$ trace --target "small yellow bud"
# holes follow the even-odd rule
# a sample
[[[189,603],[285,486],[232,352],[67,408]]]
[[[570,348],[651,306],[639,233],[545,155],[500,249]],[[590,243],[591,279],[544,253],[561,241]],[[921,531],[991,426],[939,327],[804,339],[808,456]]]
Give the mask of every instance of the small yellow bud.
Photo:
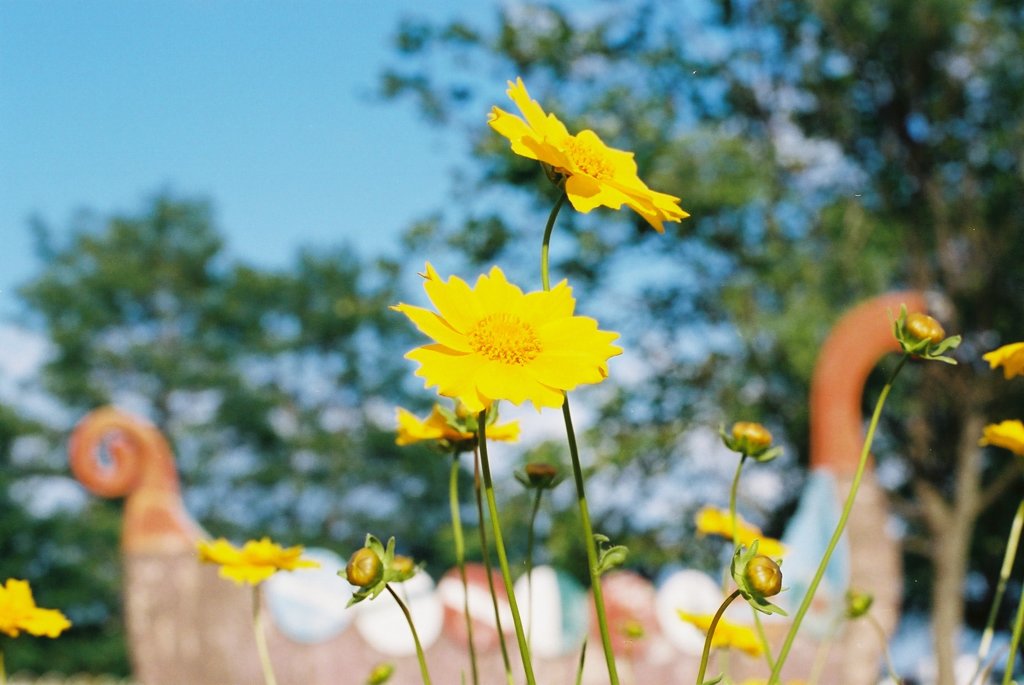
[[[373,668],[366,682],[366,685],[382,685],[388,681],[395,671],[395,667],[389,663],[382,663]]]
[[[376,552],[368,547],[363,547],[352,554],[346,568],[346,578],[350,584],[360,587],[368,587],[375,584],[383,575],[383,565]]]
[[[415,563],[413,559],[407,556],[401,555],[396,555],[392,561],[391,568],[394,572],[404,579],[410,577],[415,573],[416,569]]]
[[[869,611],[873,601],[873,596],[869,593],[856,591],[851,589],[846,592],[846,614],[849,619],[855,619],[864,615]]]
[[[919,312],[915,312],[908,315],[906,320],[905,327],[906,332],[917,340],[922,341],[927,340],[933,344],[937,344],[943,341],[946,336],[944,329],[933,317]]]
[[[770,597],[779,593],[782,589],[782,574],[781,569],[775,561],[764,555],[756,555],[747,565],[745,572],[746,578],[752,589],[764,597]]]
[[[545,487],[551,484],[558,475],[558,470],[552,465],[545,463],[530,463],[525,466],[525,472],[531,484],[536,487]]]
[[[732,437],[739,443],[745,444],[749,449],[751,453],[765,450],[772,444],[772,435],[762,424],[754,422],[748,422],[742,421],[734,424],[732,428]]]

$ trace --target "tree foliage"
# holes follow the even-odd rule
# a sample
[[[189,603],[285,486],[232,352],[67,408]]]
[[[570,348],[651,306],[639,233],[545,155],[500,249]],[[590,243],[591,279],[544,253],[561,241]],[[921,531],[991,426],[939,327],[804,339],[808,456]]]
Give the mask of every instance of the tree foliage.
[[[619,470],[611,476],[665,474],[685,452],[677,436],[693,426],[741,412],[774,423],[800,455],[806,455],[808,380],[820,341],[842,311],[859,300],[890,289],[919,288],[942,294],[936,311],[950,330],[966,334],[957,369],[914,368],[901,383],[878,456],[909,527],[908,549],[927,558],[927,571],[910,585],[909,604],[932,606],[941,682],[950,682],[953,635],[962,616],[966,574],[971,570],[991,583],[987,591],[966,597],[974,619],[990,597],[994,559],[1009,523],[1007,489],[1019,483],[1020,463],[976,446],[981,424],[1012,417],[1023,405],[1021,384],[1007,384],[978,360],[982,352],[1020,337],[1024,305],[1024,216],[1014,208],[1022,189],[1019,113],[1024,106],[1022,13],[1018,3],[953,0],[885,4],[865,0],[690,3],[654,0],[626,5],[607,3],[584,13],[560,4],[523,3],[499,11],[488,27],[408,19],[398,32],[398,53],[381,78],[383,96],[411,99],[429,120],[474,131],[473,156],[461,176],[459,197],[471,198],[413,235],[423,245],[459,247],[484,224],[495,238],[484,254],[466,251],[470,260],[523,259],[524,235],[537,233],[553,192],[535,163],[508,154],[506,143],[483,124],[488,104],[506,105],[497,84],[521,75],[536,98],[576,130],[592,127],[613,145],[634,151],[643,176],[656,189],[677,193],[694,216],[666,236],[655,235],[627,213],[567,218],[555,235],[562,244],[556,272],[582,284],[590,302],[613,299],[631,314],[619,322],[626,343],[648,367],[643,390],[623,389],[601,417],[602,456]],[[491,217],[493,203],[523,208],[507,225]],[[980,516],[992,516],[993,525],[975,529]],[[908,568],[921,573],[914,555]]]

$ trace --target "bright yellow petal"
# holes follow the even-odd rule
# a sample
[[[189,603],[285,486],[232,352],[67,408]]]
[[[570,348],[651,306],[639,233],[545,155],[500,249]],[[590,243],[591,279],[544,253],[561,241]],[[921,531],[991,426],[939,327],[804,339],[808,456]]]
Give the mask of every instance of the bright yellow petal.
[[[486,428],[486,436],[488,440],[513,442],[518,440],[520,435],[520,425],[518,421],[513,421],[501,424],[494,424]]]
[[[488,313],[499,312],[509,312],[519,303],[524,296],[522,291],[516,286],[509,283],[501,269],[494,265],[488,273],[479,277],[475,285],[474,292],[477,297],[481,310]]]
[[[425,379],[425,387],[437,387],[440,394],[457,399],[465,404],[468,411],[475,413],[490,405],[490,401],[480,397],[476,390],[475,379],[478,370],[486,361],[476,354],[459,354],[441,345],[427,345],[415,349],[406,354],[406,358],[420,363],[420,368],[414,373]]]
[[[222,566],[219,571],[219,575],[223,578],[230,580],[240,585],[244,584],[257,585],[273,575],[277,571],[273,566],[254,565],[236,565],[234,566]]]
[[[447,282],[441,279],[429,262],[426,265],[426,279],[424,285],[425,291],[441,317],[455,330],[464,332],[475,324],[482,315],[475,294],[466,282],[455,276],[451,276]]]
[[[459,352],[470,352],[471,349],[465,336],[453,328],[441,316],[421,307],[401,303],[390,307],[393,310],[405,314],[421,332],[443,345]]]
[[[494,130],[511,141],[511,149],[518,155],[532,159],[538,159],[536,154],[525,142],[537,135],[523,120],[516,116],[502,110],[494,106],[488,118],[488,123]]]
[[[22,628],[30,634],[37,636],[44,636],[52,638],[56,638],[65,630],[71,627],[71,623],[61,611],[53,609],[34,608],[22,621]]]
[[[428,426],[409,411],[399,407],[396,411],[396,421],[397,425],[396,438],[396,444],[403,446],[426,440],[432,440],[441,438],[441,432],[435,428]]]
[[[996,424],[991,424],[984,427],[980,445],[990,445],[1004,448],[1020,456],[1024,456],[1024,424],[1019,420],[1009,420]]]
[[[983,359],[989,362],[992,369],[1002,366],[1004,373],[1004,378],[1008,380],[1018,375],[1024,375],[1024,342],[1016,342],[1001,347],[983,355]]]

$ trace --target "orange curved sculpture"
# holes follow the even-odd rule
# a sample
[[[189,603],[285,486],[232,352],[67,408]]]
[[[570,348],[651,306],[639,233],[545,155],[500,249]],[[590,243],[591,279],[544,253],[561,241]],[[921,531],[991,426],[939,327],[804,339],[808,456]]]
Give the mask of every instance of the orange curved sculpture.
[[[197,540],[205,537],[205,533],[186,512],[181,497],[180,486],[172,451],[160,431],[146,422],[112,407],[105,407],[92,412],[80,421],[70,437],[69,448],[70,466],[76,478],[95,494],[106,498],[126,497],[122,543],[125,554],[164,552],[193,551]]]

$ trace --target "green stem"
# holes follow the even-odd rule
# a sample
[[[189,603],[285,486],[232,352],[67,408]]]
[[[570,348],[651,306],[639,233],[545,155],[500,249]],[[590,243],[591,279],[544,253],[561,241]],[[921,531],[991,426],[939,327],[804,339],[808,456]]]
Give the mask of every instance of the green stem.
[[[905,364],[908,356],[904,354],[882,390],[876,403],[868,429],[854,477],[839,520],[815,574],[795,615],[791,626],[786,636],[775,664],[769,677],[768,685],[776,685],[779,681],[779,676],[803,619],[807,612],[833,553],[846,527],[862,479],[868,462],[871,447],[883,407],[897,376]]]
[[[475,646],[472,625],[472,620],[469,609],[469,594],[465,560],[465,547],[460,512],[460,504],[458,489],[459,460],[457,451],[453,456],[449,482],[449,495],[454,544],[457,564],[463,589],[463,608],[466,625],[472,679],[473,685],[478,685],[479,680]]]
[[[1019,505],[1012,523],[1000,572],[998,584],[988,616],[982,638],[978,648],[976,670],[969,682],[973,684],[979,676],[983,668],[983,664],[989,652],[994,634],[994,626],[1009,576],[1013,567],[1020,540],[1022,527],[1024,523],[1024,499]]]
[[[533,584],[532,580],[535,522],[540,506],[543,493],[543,488],[537,488],[528,526],[526,560],[526,574],[528,586],[529,623],[527,627],[527,640],[531,643],[533,619],[535,612],[533,601]]]
[[[737,523],[737,504],[738,486],[743,466],[748,455],[743,454],[738,464],[732,480],[730,490],[729,511],[731,531],[731,538],[734,544],[733,554],[740,548],[740,543],[737,537],[738,528]]]
[[[696,681],[696,685],[702,685],[709,660],[713,636],[719,622],[725,611],[728,607],[736,598],[740,596],[740,591],[737,589],[730,594],[722,603],[713,618],[709,626],[706,637]]]
[[[535,685],[535,681],[529,647],[527,642],[513,588],[512,580],[502,535],[489,464],[486,440],[486,428],[487,410],[483,409],[479,415],[479,441],[484,490],[487,501],[492,530],[495,540],[495,545],[510,607],[521,657],[528,685]]]
[[[888,638],[883,628],[874,616],[866,613],[865,617],[874,629],[878,636],[882,647],[889,678],[894,682],[898,684],[902,682],[896,673],[896,670],[892,661],[891,655],[888,644]]]
[[[1016,617],[1015,621],[1002,685],[1010,685],[1012,678],[1018,649],[1020,644],[1022,629],[1024,626],[1024,593],[1022,593],[1018,606]]]
[[[4,656],[3,651],[4,650],[0,649],[0,685],[6,685],[7,681],[5,668],[4,661]]]
[[[580,656],[578,663],[575,685],[581,685],[583,676],[587,647],[587,639],[584,638],[581,649]]]
[[[596,546],[590,519],[577,443],[573,427],[568,398],[567,395],[562,407],[570,452],[584,542],[587,555],[591,585],[600,634],[611,685],[619,685],[619,681],[613,652],[601,585]]]
[[[431,681],[428,670],[424,653],[410,612],[407,606],[389,584],[385,584],[385,587],[394,599],[402,611],[410,628],[414,641],[415,645],[422,678],[424,685],[431,685]]]
[[[487,580],[495,618],[495,625],[498,635],[499,645],[506,677],[507,685],[514,685],[514,681],[504,631],[502,627],[500,611],[494,581],[488,541],[486,532],[479,464],[479,450],[474,449],[474,484],[475,496],[478,518],[478,529],[481,547],[481,555]]]
[[[771,653],[771,649],[763,623],[760,617],[761,612],[751,607],[752,612],[757,634],[761,643],[765,658],[769,669],[774,668],[774,660]]]
[[[563,190],[559,198],[550,213],[546,225],[542,241],[541,254],[541,270],[542,286],[545,291],[550,290],[549,269],[549,246],[551,236],[557,215],[567,199],[567,195]]]
[[[262,620],[260,586],[255,584],[253,587],[253,621],[256,643],[259,656],[264,677],[265,685],[276,685],[276,680],[271,663]]]

